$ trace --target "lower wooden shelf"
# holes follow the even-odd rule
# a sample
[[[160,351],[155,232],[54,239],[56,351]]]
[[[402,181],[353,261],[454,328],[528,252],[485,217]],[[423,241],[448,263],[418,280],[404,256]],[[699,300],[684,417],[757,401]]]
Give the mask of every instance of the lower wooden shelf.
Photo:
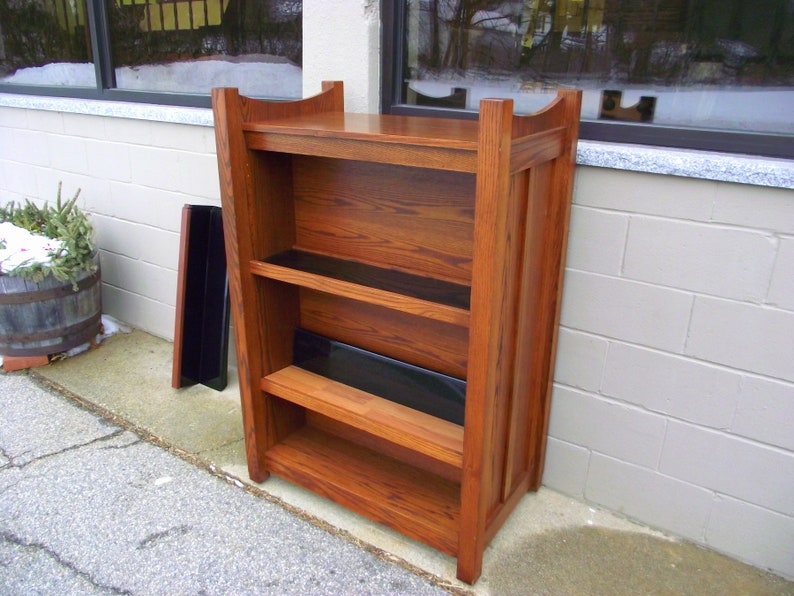
[[[453,556],[457,556],[460,506],[460,488],[458,484],[390,458],[356,444],[310,426],[305,426],[287,437],[266,453],[266,466],[272,474],[296,484],[419,541]]]
[[[462,469],[463,427],[335,381],[292,365],[268,375],[261,380],[260,387],[266,392],[358,429],[372,434],[404,448],[412,450],[457,469]]]

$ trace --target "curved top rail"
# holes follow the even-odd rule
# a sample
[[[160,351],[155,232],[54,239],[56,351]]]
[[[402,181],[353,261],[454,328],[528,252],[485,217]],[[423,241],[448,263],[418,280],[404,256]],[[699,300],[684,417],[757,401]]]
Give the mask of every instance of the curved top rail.
[[[581,103],[581,90],[559,90],[556,97],[546,106],[540,110],[531,114],[513,116],[512,138],[517,138],[561,126],[569,126],[579,120],[579,107]]]
[[[344,86],[342,81],[333,81],[331,82],[323,82],[321,93],[302,99],[283,101],[275,101],[261,100],[240,95],[237,88],[216,88],[212,90],[213,104],[216,104],[216,96],[223,94],[226,98],[228,106],[229,100],[239,102],[243,122],[263,121],[328,112],[344,112]]]

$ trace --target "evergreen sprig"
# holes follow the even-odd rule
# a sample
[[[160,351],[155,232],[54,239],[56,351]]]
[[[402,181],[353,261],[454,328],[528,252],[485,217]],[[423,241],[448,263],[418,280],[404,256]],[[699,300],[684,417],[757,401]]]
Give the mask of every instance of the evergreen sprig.
[[[97,269],[94,261],[95,247],[93,241],[93,228],[87,216],[75,205],[80,193],[80,188],[72,198],[64,203],[61,196],[62,184],[59,183],[55,207],[46,203],[40,207],[28,200],[18,205],[13,201],[0,208],[0,222],[10,222],[33,233],[61,241],[62,245],[47,264],[33,263],[17,268],[8,274],[40,282],[50,273],[62,281],[69,281],[76,288],[78,278],[85,272],[93,273]]]

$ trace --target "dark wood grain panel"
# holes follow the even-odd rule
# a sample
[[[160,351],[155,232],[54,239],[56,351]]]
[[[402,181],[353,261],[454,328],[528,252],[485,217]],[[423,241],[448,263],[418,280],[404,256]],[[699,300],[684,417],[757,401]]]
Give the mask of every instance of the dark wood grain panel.
[[[405,167],[387,166],[362,162],[297,157],[293,162],[295,181],[296,247],[310,251],[323,253],[468,285],[471,279],[475,179],[473,175]]]
[[[300,326],[309,330],[417,365],[460,378],[465,378],[468,347],[468,331],[467,327],[417,316],[325,293],[302,289]]]

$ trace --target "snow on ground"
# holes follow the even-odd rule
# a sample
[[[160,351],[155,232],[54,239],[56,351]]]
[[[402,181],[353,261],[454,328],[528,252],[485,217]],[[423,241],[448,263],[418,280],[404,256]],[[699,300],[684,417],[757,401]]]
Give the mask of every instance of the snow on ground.
[[[258,97],[285,98],[300,98],[302,94],[302,69],[280,57],[260,54],[241,57],[223,56],[187,61],[116,68],[117,85],[119,89],[162,92],[207,94],[212,87],[237,87],[243,95]],[[2,78],[2,82],[11,84],[92,87],[96,87],[95,68],[92,63],[53,63],[42,66],[21,69],[9,76]]]

